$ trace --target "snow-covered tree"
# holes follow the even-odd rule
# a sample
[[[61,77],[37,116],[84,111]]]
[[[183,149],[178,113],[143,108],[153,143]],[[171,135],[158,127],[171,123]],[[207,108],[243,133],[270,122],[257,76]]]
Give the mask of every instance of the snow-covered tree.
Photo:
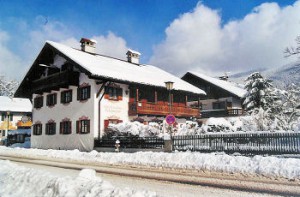
[[[290,129],[294,129],[293,127],[296,125],[300,116],[300,102],[299,104],[300,98],[300,84],[290,84],[284,89],[286,90],[284,95],[282,98],[282,105],[283,111],[282,113],[285,118],[287,123],[290,127]]]
[[[13,97],[14,93],[19,85],[19,84],[20,83],[15,80],[10,80],[3,76],[0,76],[0,96],[4,96]]]
[[[278,89],[274,88],[270,80],[265,79],[259,72],[255,72],[246,79],[245,88],[247,92],[243,105],[245,110],[252,116],[255,121],[257,126],[259,130],[280,129],[286,129],[286,123],[284,118],[282,115],[283,108],[282,110],[282,91]]]
[[[256,72],[247,77],[245,85],[245,89],[247,90],[247,93],[243,104],[246,111],[250,113],[252,113],[255,109],[262,108],[265,110],[267,110],[270,104],[270,102],[269,102],[272,98],[271,93],[273,90],[273,85],[272,85],[270,80],[268,80],[261,76],[260,72]]]

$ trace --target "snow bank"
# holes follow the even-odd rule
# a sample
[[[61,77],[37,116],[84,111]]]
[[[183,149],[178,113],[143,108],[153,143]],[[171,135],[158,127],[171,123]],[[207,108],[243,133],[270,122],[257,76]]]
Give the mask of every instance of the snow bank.
[[[134,196],[134,197],[143,196],[150,197],[157,196],[155,192],[141,191],[135,191],[128,188],[122,189],[116,188],[109,183],[96,176],[96,171],[89,169],[85,169],[80,172],[78,176],[74,179],[70,177],[59,177],[43,171],[19,166],[8,161],[0,160],[1,171],[0,172],[0,181],[1,185],[0,190],[0,196],[6,197],[33,196],[71,196],[86,196],[90,197],[105,196],[117,196],[121,197]]]
[[[148,152],[126,153],[105,153],[94,151],[88,152],[80,152],[77,150],[68,151],[58,150],[50,150],[28,149],[0,147],[0,155],[11,155],[20,157],[35,158],[43,159],[44,158],[52,160],[61,159],[71,162],[77,162],[94,165],[101,163],[116,165],[138,165],[156,167],[187,169],[223,172],[232,173],[238,173],[256,175],[261,175],[269,177],[282,177],[290,179],[300,179],[300,159],[292,158],[279,158],[271,156],[267,157],[261,156],[250,157],[240,156],[233,156],[225,154],[217,154],[215,153],[205,154],[194,152],[182,152],[168,153]]]
[[[187,121],[184,123],[177,124],[173,126],[173,135],[194,135],[206,133],[217,133],[250,132],[257,132],[258,130],[257,120],[256,120],[251,116],[241,116],[241,117],[219,118],[208,118],[200,128],[197,122]],[[108,130],[106,130],[106,136],[125,136],[132,135],[136,136],[145,137],[154,136],[163,137],[163,134],[167,132],[167,127],[166,123],[158,123],[150,122],[149,125],[145,125],[139,122],[135,121],[136,122],[125,122],[117,124],[110,124]],[[300,117],[298,123],[294,125],[294,132],[300,131]],[[277,133],[282,131],[276,130]],[[270,130],[266,130],[268,131],[263,132],[270,132]],[[273,129],[272,132],[276,132]]]

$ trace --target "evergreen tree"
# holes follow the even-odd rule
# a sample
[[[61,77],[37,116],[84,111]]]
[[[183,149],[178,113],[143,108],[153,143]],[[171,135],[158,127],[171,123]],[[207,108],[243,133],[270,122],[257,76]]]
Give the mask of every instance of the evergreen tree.
[[[272,94],[271,96],[273,86],[271,83],[271,81],[264,78],[263,78],[259,72],[256,72],[252,74],[246,79],[245,88],[247,92],[243,105],[244,105],[244,109],[251,114],[255,109],[261,108],[265,110],[269,107],[270,103],[270,100],[272,100]]]
[[[247,92],[243,105],[245,110],[252,116],[257,125],[257,129],[261,130],[265,130],[286,129],[286,123],[282,115],[282,107],[281,98],[282,92],[278,89],[274,88],[270,80],[265,79],[259,72],[255,72],[246,79],[245,88]]]

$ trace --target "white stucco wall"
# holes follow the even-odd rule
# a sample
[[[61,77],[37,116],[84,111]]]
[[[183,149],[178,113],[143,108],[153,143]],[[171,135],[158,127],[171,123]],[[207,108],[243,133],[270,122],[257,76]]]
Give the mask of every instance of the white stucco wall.
[[[128,85],[121,84],[117,84],[115,85],[119,85],[123,92],[122,95],[122,100],[116,101],[103,98],[101,102],[100,111],[100,128],[101,130],[100,135],[102,136],[104,132],[104,120],[113,119],[121,120],[124,122],[129,121],[128,111],[129,109],[129,92],[126,96],[126,90],[128,90]]]
[[[51,149],[76,149],[88,151],[92,150],[94,145],[94,132],[96,127],[95,118],[95,114],[94,105],[96,97],[95,89],[96,89],[95,81],[90,79],[86,75],[82,74],[80,76],[80,84],[85,83],[89,83],[91,86],[91,96],[88,100],[84,101],[77,101],[77,86],[71,86],[68,88],[72,90],[72,102],[65,104],[61,104],[61,92],[68,89],[61,89],[58,91],[51,91],[51,93],[57,93],[57,103],[55,106],[51,107],[46,106],[46,98],[49,93],[44,93],[43,96],[44,101],[42,108],[38,109],[33,108],[33,124],[38,122],[42,123],[42,135],[31,135],[31,146],[34,148]],[[90,134],[76,134],[76,121],[84,116],[90,118]],[[70,119],[72,122],[72,134],[60,134],[60,122],[66,118]],[[45,135],[46,124],[49,120],[53,120],[56,124],[56,135]],[[36,96],[38,95],[33,95],[33,100]]]

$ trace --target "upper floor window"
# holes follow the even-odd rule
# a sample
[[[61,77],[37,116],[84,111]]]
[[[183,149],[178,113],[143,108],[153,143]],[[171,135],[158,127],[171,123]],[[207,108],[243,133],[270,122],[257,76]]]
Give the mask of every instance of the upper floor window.
[[[90,98],[91,91],[90,93],[91,87],[89,86],[85,86],[83,87],[79,87],[77,91],[77,100],[86,100]]]
[[[47,106],[54,106],[57,102],[57,95],[58,94],[55,93],[47,95]]]
[[[72,121],[67,120],[69,121],[62,121],[60,124],[60,134],[70,134],[72,133],[71,122]]]
[[[78,122],[77,120],[76,128],[77,126],[76,131],[77,133],[81,134],[85,134],[90,133],[90,120],[79,120]]]
[[[42,124],[38,123],[39,124],[34,124],[33,127],[33,135],[42,135]]]
[[[47,123],[46,124],[46,135],[55,135],[56,133],[56,123],[54,122],[49,122]]]
[[[2,113],[1,116],[1,121],[6,121],[6,118],[10,119],[9,120],[9,121],[13,121],[13,114],[12,113],[8,114],[6,113]]]
[[[107,99],[116,100],[122,100],[122,88],[114,87],[106,87],[106,88],[105,92],[106,96]]]
[[[35,98],[34,99],[34,108],[39,108],[43,107],[43,96],[39,96]]]
[[[68,103],[72,102],[72,90],[69,90],[61,92],[61,103]]]

